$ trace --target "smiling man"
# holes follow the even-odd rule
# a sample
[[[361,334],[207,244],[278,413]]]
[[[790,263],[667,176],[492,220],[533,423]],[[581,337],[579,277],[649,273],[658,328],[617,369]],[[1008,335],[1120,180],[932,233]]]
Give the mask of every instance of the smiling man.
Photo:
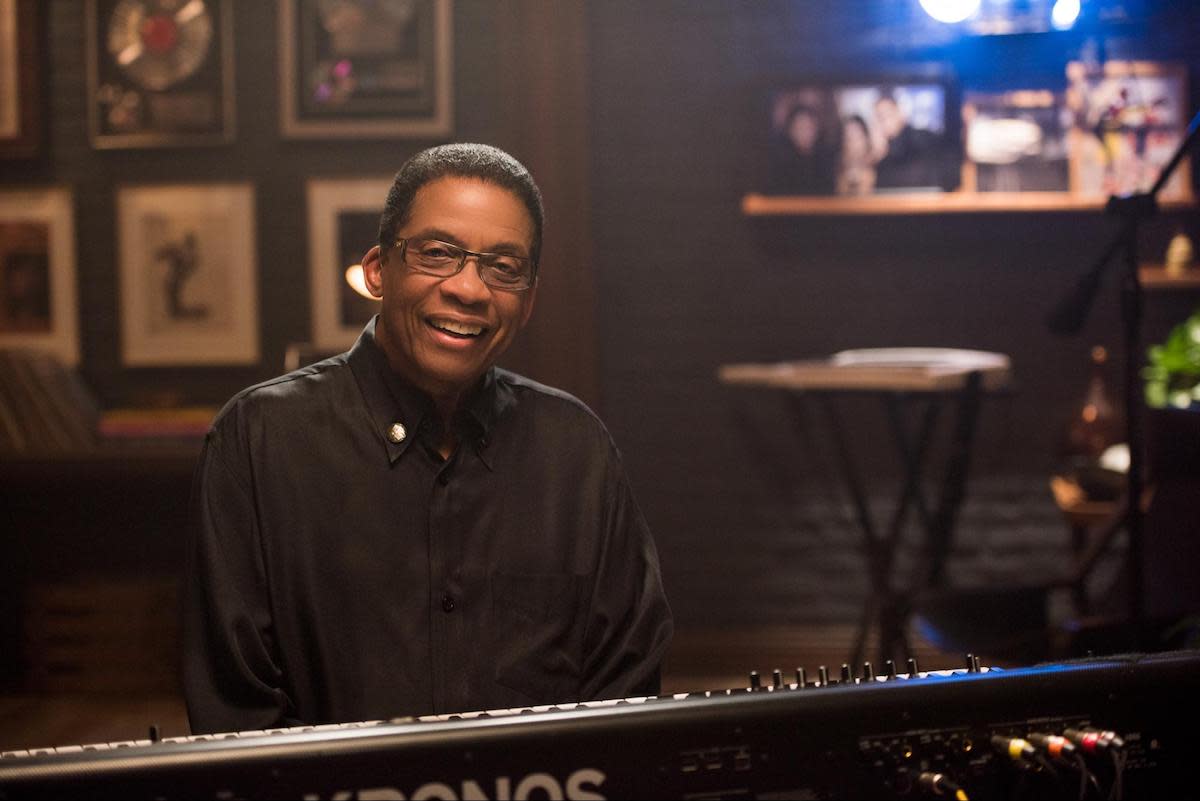
[[[222,410],[206,440],[193,494],[194,516],[185,599],[185,691],[193,732],[228,731],[654,694],[672,627],[653,542],[627,483],[617,450],[599,419],[572,397],[494,366],[534,311],[544,215],[539,191],[525,168],[504,152],[485,145],[449,145],[420,152],[397,173],[382,215],[379,242],[363,259],[365,280],[383,307],[349,352],[242,391]]]

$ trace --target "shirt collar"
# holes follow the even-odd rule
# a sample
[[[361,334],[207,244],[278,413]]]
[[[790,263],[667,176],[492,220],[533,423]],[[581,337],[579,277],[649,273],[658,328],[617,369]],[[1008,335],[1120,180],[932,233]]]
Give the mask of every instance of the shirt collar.
[[[429,396],[406,381],[390,368],[386,356],[375,338],[377,316],[367,324],[348,354],[348,360],[367,405],[371,424],[385,446],[390,461],[395,462],[428,426],[436,425],[432,401]],[[460,434],[460,448],[472,449],[489,469],[494,469],[494,450],[490,446],[491,434],[496,422],[515,400],[506,382],[498,380],[498,370],[490,368],[464,401],[458,422],[464,430]]]

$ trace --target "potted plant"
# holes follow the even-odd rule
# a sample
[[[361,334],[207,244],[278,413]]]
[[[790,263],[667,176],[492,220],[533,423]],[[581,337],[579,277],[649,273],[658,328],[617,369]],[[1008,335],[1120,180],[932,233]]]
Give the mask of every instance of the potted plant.
[[[1148,348],[1148,365],[1141,371],[1145,382],[1145,399],[1149,410],[1147,422],[1147,446],[1150,468],[1156,476],[1200,473],[1200,308],[1172,330],[1164,342]]]

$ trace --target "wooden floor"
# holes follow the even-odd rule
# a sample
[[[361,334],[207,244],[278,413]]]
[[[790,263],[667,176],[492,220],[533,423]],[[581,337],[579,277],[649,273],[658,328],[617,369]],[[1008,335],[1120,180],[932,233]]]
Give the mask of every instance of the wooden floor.
[[[747,686],[749,671],[756,670],[767,678],[776,667],[790,676],[796,667],[804,666],[813,677],[821,664],[835,672],[849,658],[854,636],[853,627],[843,625],[801,626],[776,624],[715,630],[678,630],[663,670],[663,694]],[[145,739],[151,725],[156,725],[163,737],[189,734],[184,703],[178,695],[158,693],[59,692],[55,693],[0,695],[0,750]],[[963,655],[943,653],[920,639],[914,629],[909,640],[922,669],[961,667]]]

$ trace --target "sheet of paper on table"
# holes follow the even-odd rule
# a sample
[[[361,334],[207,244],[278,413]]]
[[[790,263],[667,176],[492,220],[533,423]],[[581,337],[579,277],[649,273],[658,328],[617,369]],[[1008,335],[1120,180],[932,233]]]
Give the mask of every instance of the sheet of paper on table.
[[[982,374],[982,388],[996,391],[1008,382],[1011,367],[1009,358],[1004,354],[982,351],[947,348],[903,348],[846,349],[826,359],[722,365],[718,372],[719,379],[724,383],[802,390],[946,391],[962,387],[969,373],[978,372]]]

